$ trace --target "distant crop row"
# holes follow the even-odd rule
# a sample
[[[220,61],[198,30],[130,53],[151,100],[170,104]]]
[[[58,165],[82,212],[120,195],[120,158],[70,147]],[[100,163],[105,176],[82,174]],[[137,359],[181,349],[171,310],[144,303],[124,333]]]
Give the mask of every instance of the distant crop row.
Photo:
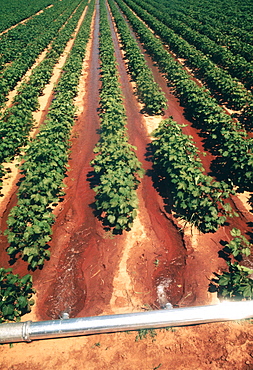
[[[4,169],[1,166],[3,162],[8,162],[13,159],[15,155],[19,154],[22,147],[27,144],[29,133],[34,123],[33,112],[37,110],[39,105],[38,100],[39,96],[43,93],[43,89],[49,81],[53,72],[53,68],[60,56],[73,33],[79,19],[86,5],[87,1],[83,1],[76,11],[73,15],[59,32],[57,36],[53,41],[45,57],[32,72],[30,78],[23,82],[19,88],[18,93],[15,97],[12,106],[6,110],[0,120],[0,136],[2,139],[0,143],[0,169],[2,168],[2,175],[0,172],[0,180],[4,174]],[[68,9],[71,13],[78,3],[73,3],[73,8]]]
[[[133,221],[137,214],[138,199],[136,193],[139,182],[139,178],[142,174],[141,164],[138,160],[134,151],[134,147],[128,143],[128,139],[126,125],[126,116],[123,102],[114,52],[114,48],[105,4],[103,0],[100,3],[100,35],[99,52],[101,63],[101,75],[102,85],[100,95],[100,115],[101,121],[100,140],[95,149],[96,157],[91,163],[94,169],[95,177],[95,203],[98,214],[102,220],[104,225],[118,232],[122,232],[122,230],[131,228]]]
[[[187,11],[187,5],[183,2],[178,2],[177,6],[175,6],[175,2],[170,2],[162,0],[159,0],[159,10],[165,13],[169,16],[169,19],[173,18],[175,22],[178,21],[182,22],[194,30],[206,36],[217,44],[227,47],[233,54],[240,55],[248,61],[246,62],[251,62],[253,58],[253,33],[248,31],[245,35],[245,30],[234,27],[227,22],[232,18],[228,15],[222,13],[218,19],[211,18],[214,12],[208,12],[205,7],[205,11],[201,16],[198,12],[200,8],[204,8],[202,4],[197,8],[198,2],[195,2],[196,7],[195,8],[196,13]],[[152,0],[146,0],[146,3],[153,5]],[[227,18],[222,21],[220,19],[225,17]]]
[[[170,9],[180,11],[181,14],[186,15],[192,19],[197,21],[204,27],[209,28],[209,26],[220,31],[225,35],[229,35],[247,43],[253,45],[252,18],[252,0],[247,0],[240,2],[233,0],[224,1],[216,0],[211,2],[207,0],[191,0],[186,3],[182,0],[178,0],[171,2],[164,0],[159,0],[159,4],[161,3],[166,7],[168,12],[170,13]]]
[[[31,28],[28,26],[22,26],[18,32],[16,29],[10,31],[2,36],[1,44],[3,49],[1,52],[2,56],[2,63],[7,63],[7,64],[0,74],[0,108],[4,106],[8,94],[22,78],[25,73],[32,67],[37,58],[57,35],[59,30],[71,15],[80,2],[80,0],[77,0],[70,4],[68,0],[59,2],[57,7],[49,8],[44,12],[33,20],[31,22],[36,24],[40,30],[40,34],[36,37],[30,39],[30,42],[26,42],[26,38],[24,38],[25,46],[20,46],[18,42],[12,43],[12,34],[14,34],[14,39],[17,38],[17,33],[26,33],[26,27]]]
[[[1,11],[0,16],[0,32],[2,32],[8,28],[15,25],[19,22],[33,15],[37,12],[52,4],[57,2],[54,0],[30,0],[28,4],[26,0],[14,0],[10,1],[0,0],[0,7]]]
[[[227,48],[217,44],[217,43],[206,36],[194,30],[182,22],[174,19],[174,18],[152,6],[148,5],[144,0],[137,0],[136,3],[153,15],[165,25],[172,29],[187,41],[205,54],[218,65],[228,70],[231,75],[238,78],[248,88],[253,88],[253,67],[252,63],[248,63],[241,55],[235,55]]]
[[[232,77],[231,72],[229,68],[222,69],[219,65],[218,60],[212,61],[212,56],[209,48],[198,50],[195,46],[188,42],[190,33],[188,27],[183,34],[180,30],[186,26],[180,24],[180,28],[178,22],[173,19],[169,20],[167,14],[166,15],[153,6],[148,5],[143,1],[139,0],[133,4],[130,0],[130,2],[126,1],[132,8],[161,39],[178,57],[185,59],[185,64],[190,67],[197,78],[201,79],[204,84],[210,91],[220,104],[225,104],[229,108],[242,111],[239,116],[241,121],[248,130],[252,130],[253,124],[252,115],[249,114],[248,107],[253,104],[253,96],[251,92],[246,89],[253,85],[253,65],[249,63],[242,63],[242,67],[236,58],[226,54],[231,52],[221,47],[221,51],[224,55],[223,57],[227,64],[230,59],[233,66],[231,66],[233,71],[243,68],[245,77],[247,84],[247,88],[236,78]],[[191,37],[195,40],[202,37],[199,33]],[[205,43],[208,45],[213,42],[206,37]],[[218,50],[214,55],[218,58]],[[202,45],[202,39],[198,42]]]
[[[60,18],[64,21],[65,15],[63,15],[67,11],[66,4],[62,3],[62,4],[46,9],[41,13],[34,17],[28,20],[23,24],[21,24],[5,33],[0,37],[0,69],[2,70],[8,66],[5,64],[12,62],[16,59],[20,57],[23,53],[28,51],[30,46],[36,41],[38,41],[42,38],[43,40],[43,33],[50,27],[52,22],[56,22],[57,18]],[[70,12],[75,8],[71,7]],[[77,2],[74,6],[77,6]]]
[[[182,22],[178,21],[159,10],[156,7],[147,5],[145,1],[136,1],[143,9],[147,10],[150,15],[143,13],[143,18],[149,25],[152,21],[152,27],[154,30],[177,56],[186,59],[186,65],[194,69],[198,77],[202,79],[209,89],[216,94],[217,98],[221,97],[221,101],[226,104],[231,108],[238,110],[243,108],[247,103],[250,98],[252,101],[252,96],[237,78],[233,78],[229,72],[231,72],[229,68],[224,70],[219,65],[219,59],[224,59],[228,64],[230,59],[238,71],[240,64],[237,59],[234,60],[229,50],[220,47],[220,53],[214,48],[218,45],[207,37],[193,30]],[[253,67],[250,63],[246,72],[245,70],[245,80],[248,88],[253,84]],[[230,67],[233,75],[235,73],[234,68]],[[154,17],[161,22],[155,22]],[[245,66],[245,61],[240,62]],[[219,57],[220,54],[225,55]],[[211,48],[212,54],[210,52]]]
[[[134,30],[138,35],[144,47],[158,65],[161,72],[165,75],[168,82],[172,87],[182,106],[185,107],[185,112],[187,116],[202,133],[206,137],[205,145],[217,158],[213,165],[215,169],[215,174],[228,183],[236,185],[242,190],[253,190],[253,157],[252,153],[253,145],[253,140],[247,136],[247,132],[224,111],[210,95],[210,93],[195,83],[189,75],[173,57],[164,48],[162,43],[146,26],[141,20],[137,18],[126,4],[120,0],[116,1],[126,15]],[[144,12],[146,16],[146,13],[143,9],[137,6],[135,2],[127,0],[127,3],[137,12],[140,18]],[[151,29],[153,24],[150,24]]]
[[[136,88],[139,99],[144,105],[144,110],[150,114],[161,114],[166,107],[166,100],[164,94],[154,80],[153,74],[147,65],[144,56],[139,47],[136,41],[132,35],[129,28],[126,23],[124,18],[120,13],[118,9],[112,1],[109,1],[112,13],[117,26],[117,30],[118,30],[125,54],[127,64],[131,75],[136,83]]]
[[[22,176],[18,192],[18,203],[11,211],[7,222],[8,226],[6,233],[10,244],[6,252],[15,260],[16,256],[21,256],[29,265],[33,269],[43,266],[45,260],[49,259],[50,254],[47,244],[51,238],[52,231],[51,227],[54,222],[54,217],[52,213],[52,203],[57,202],[63,194],[63,181],[67,168],[69,148],[69,139],[75,116],[75,107],[73,101],[76,95],[87,43],[89,38],[91,20],[94,8],[94,0],[89,5],[88,11],[78,33],[73,47],[63,68],[63,72],[59,82],[55,88],[55,97],[50,108],[46,123],[41,129],[35,139],[30,142],[26,150],[21,167]]]

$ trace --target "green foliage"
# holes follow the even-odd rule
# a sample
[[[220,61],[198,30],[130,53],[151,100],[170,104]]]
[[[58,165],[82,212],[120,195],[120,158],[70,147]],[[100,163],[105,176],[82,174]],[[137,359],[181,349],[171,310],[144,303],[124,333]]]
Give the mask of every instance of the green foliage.
[[[96,157],[90,162],[93,167],[96,179],[96,186],[93,188],[96,193],[95,200],[95,204],[98,215],[102,220],[105,226],[119,232],[132,227],[133,221],[137,214],[138,199],[135,191],[139,183],[139,178],[143,176],[143,171],[135,153],[136,148],[128,143],[127,131],[125,126],[126,122],[126,117],[118,77],[110,28],[108,22],[106,10],[104,2],[101,2],[100,9],[100,44],[99,49],[101,64],[101,76],[102,86],[100,94],[100,108],[101,128],[100,132],[101,138],[94,150]]]
[[[250,101],[249,104],[244,107],[243,110],[242,114],[241,115],[240,114],[238,118],[242,124],[243,124],[247,131],[253,132],[253,101]]]
[[[229,259],[227,263],[229,267],[229,272],[224,272],[218,277],[218,281],[216,281],[217,286],[218,294],[225,298],[234,300],[249,299],[253,299],[253,282],[252,278],[253,270],[243,265],[238,263],[237,261],[233,263]],[[233,255],[236,258],[240,257],[241,260],[243,256],[249,257],[251,253],[251,245],[249,241],[242,234],[240,230],[236,228],[233,228],[230,233],[233,238],[231,241],[226,243],[225,246],[226,252]]]
[[[253,281],[249,275],[253,273],[253,270],[250,269],[244,266],[239,265],[238,262],[232,263],[228,261],[229,271],[223,273],[218,280],[218,292],[222,297],[234,300],[251,299],[253,298]]]
[[[227,247],[232,255],[235,257],[239,257],[238,256],[243,254],[244,255],[247,257],[251,254],[251,248],[250,250],[251,245],[249,241],[247,240],[245,236],[242,235],[240,230],[236,228],[233,228],[230,233],[231,233],[231,236],[234,237],[228,244],[227,242]]]
[[[164,48],[162,43],[146,26],[142,21],[137,18],[125,3],[120,0],[115,0],[126,15],[134,30],[138,35],[144,47],[158,65],[161,72],[164,73],[175,94],[179,99],[181,104],[185,107],[185,113],[197,128],[201,130],[201,134],[205,137],[205,146],[217,157],[213,164],[214,172],[221,178],[231,184],[231,182],[242,190],[252,191],[253,187],[253,140],[247,136],[247,132],[243,129],[239,123],[234,121],[217,103],[215,99],[210,96],[210,92],[196,84],[182,67]],[[127,0],[128,4],[138,15],[142,19],[156,32],[164,30],[164,25],[155,18],[150,15],[133,1]]]
[[[21,278],[16,274],[16,275],[12,273],[12,269],[8,269],[0,268],[0,323],[7,321],[20,321],[21,316],[31,311],[31,307],[34,303],[33,299],[31,299],[32,295],[35,291],[32,287],[32,278],[30,274],[26,275]]]
[[[27,143],[30,130],[34,124],[33,112],[37,110],[39,106],[38,99],[43,92],[44,88],[51,78],[54,66],[63,51],[75,28],[79,18],[87,2],[85,1],[77,10],[68,21],[68,18],[75,8],[77,4],[74,2],[65,13],[63,19],[67,20],[67,21],[53,41],[50,48],[42,62],[37,65],[33,70],[29,80],[23,82],[18,89],[18,93],[15,97],[12,106],[6,110],[3,116],[0,120],[0,136],[2,139],[0,142],[0,164],[12,160],[14,156],[20,153],[20,151]],[[55,16],[57,13],[57,9],[55,9]],[[58,26],[63,25],[60,22]],[[52,33],[50,37],[54,37]]]
[[[24,0],[12,0],[11,3],[6,3],[5,0],[1,0],[0,3],[1,10],[0,19],[0,25],[1,23],[0,32],[1,32],[15,25],[19,22],[33,15],[37,12],[55,2],[54,0],[49,0],[31,1],[28,3]]]
[[[120,13],[118,9],[112,1],[109,1],[112,13],[117,26],[121,41],[125,52],[126,60],[129,70],[133,79],[136,83],[137,93],[140,100],[145,106],[145,110],[150,114],[161,114],[166,107],[166,100],[164,94],[154,80],[151,70],[147,66],[144,56],[141,51],[137,43],[131,33],[123,17]]]
[[[68,58],[64,66],[64,71],[56,88],[55,98],[51,105],[46,124],[42,127],[35,139],[30,142],[23,157],[24,161],[21,167],[23,177],[18,192],[18,203],[11,211],[7,223],[9,228],[5,231],[10,245],[7,249],[8,254],[14,259],[20,255],[29,265],[31,269],[42,268],[44,261],[50,258],[48,247],[52,232],[51,228],[55,218],[52,212],[52,203],[56,202],[64,195],[63,188],[63,182],[67,169],[70,133],[75,117],[75,109],[73,100],[76,95],[84,57],[86,45],[89,38],[91,21],[94,8],[94,2],[92,0]]]
[[[204,52],[207,50],[203,48],[203,52],[191,45],[191,41],[195,42],[197,38],[203,38],[208,39],[184,24],[183,22],[176,20],[166,12],[163,12],[159,9],[142,1],[136,1],[151,14],[147,14],[143,13],[145,20],[148,24],[152,23],[152,26],[155,32],[160,36],[164,43],[169,45],[170,49],[179,57],[184,59],[186,65],[190,67],[192,71],[211,91],[219,102],[224,104],[231,108],[238,110],[244,107],[252,98],[252,94],[248,92],[246,88],[237,80],[231,76],[228,72],[219,67],[209,59],[210,54]],[[156,16],[157,21],[153,20]]]
[[[154,24],[153,22],[156,18],[155,27],[161,23],[160,28],[155,30],[164,34],[162,36],[168,31],[172,41],[172,49],[175,36],[181,38],[182,44],[192,44],[191,48],[192,54],[201,58],[201,54],[203,53],[216,64],[229,72],[234,79],[237,77],[241,82],[245,84],[246,89],[252,88],[253,82],[253,71],[252,64],[247,62],[243,56],[233,54],[228,47],[227,49],[224,45],[219,45],[208,37],[192,29],[181,21],[181,17],[177,19],[169,14],[168,10],[162,11],[159,6],[154,7],[154,4],[150,5],[145,1],[141,0],[136,0],[133,5],[132,0],[126,0],[127,4],[134,8],[138,15],[141,13],[141,16],[149,26],[152,21],[152,28]],[[167,39],[168,44],[171,46],[171,41]],[[230,80],[230,85],[233,85],[233,79]],[[172,28],[174,32],[170,32]],[[226,85],[229,89],[229,84]],[[171,4],[167,2],[166,5]],[[232,89],[231,92],[233,94]]]
[[[243,3],[240,10],[238,2],[232,1],[228,3],[219,1],[210,3],[209,1],[201,1],[201,7],[200,5],[200,1],[192,1],[187,3],[187,5],[181,1],[169,2],[165,0],[159,0],[159,10],[167,15],[169,19],[173,18],[173,21],[180,21],[180,28],[187,26],[201,34],[206,36],[217,44],[223,46],[223,51],[220,47],[220,52],[227,53],[226,48],[224,51],[224,45],[234,55],[239,55],[243,57],[250,63],[253,58],[253,48],[252,46],[253,34],[247,30],[251,30],[251,3]],[[153,4],[151,0],[146,0],[146,3]],[[211,43],[206,37],[205,41]],[[197,38],[201,35],[197,34]]]
[[[167,196],[172,197],[173,203],[172,208],[176,215],[193,224],[202,232],[215,232],[220,225],[224,225],[227,216],[233,216],[232,210],[229,204],[224,202],[229,196],[233,192],[226,183],[214,181],[211,177],[204,174],[204,169],[198,156],[199,153],[190,136],[184,135],[181,130],[182,127],[170,118],[161,122],[158,128],[154,132],[155,140],[152,141],[153,159],[154,165],[161,182],[167,189]]]
[[[14,29],[3,35],[2,39],[0,42],[0,64],[3,68],[0,81],[0,107],[4,105],[6,97],[9,91],[12,90],[21,79],[28,69],[32,67],[36,59],[39,55],[57,35],[61,27],[68,21],[70,16],[81,1],[75,0],[73,3],[68,0],[64,0],[57,3],[52,7],[46,9],[40,14],[33,18],[26,24],[18,27],[18,29]]]
[[[149,336],[152,338],[152,341],[155,341],[155,338],[157,334],[155,330],[156,329],[140,329],[139,331],[138,329],[138,334],[135,339],[136,343],[137,342],[140,340],[147,339],[148,335]]]

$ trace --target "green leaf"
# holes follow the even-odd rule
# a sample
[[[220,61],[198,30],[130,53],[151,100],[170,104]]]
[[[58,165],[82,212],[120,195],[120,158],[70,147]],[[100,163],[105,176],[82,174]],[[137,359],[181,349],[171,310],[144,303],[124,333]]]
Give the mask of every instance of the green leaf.
[[[32,281],[32,278],[30,274],[28,274],[24,276],[20,279],[20,281],[23,285],[27,284],[27,283]]]
[[[23,296],[21,296],[17,298],[17,300],[19,307],[23,309],[27,306],[28,302],[27,298]]]
[[[113,225],[115,223],[116,217],[113,215],[108,215],[108,217],[107,218],[111,225],[112,224]]]
[[[219,283],[217,283],[221,286],[227,286],[229,284],[230,280],[230,275],[224,274],[219,278]]]
[[[240,229],[234,228],[230,231],[231,236],[235,237],[240,236],[241,236],[241,231],[239,230]]]
[[[1,310],[2,310],[2,315],[6,317],[7,317],[13,314],[15,307],[14,309],[14,305],[10,304],[6,305],[4,305]]]
[[[252,292],[252,287],[253,289],[252,285],[248,284],[245,286],[240,288],[243,294],[243,297],[248,298],[252,298],[253,293]]]

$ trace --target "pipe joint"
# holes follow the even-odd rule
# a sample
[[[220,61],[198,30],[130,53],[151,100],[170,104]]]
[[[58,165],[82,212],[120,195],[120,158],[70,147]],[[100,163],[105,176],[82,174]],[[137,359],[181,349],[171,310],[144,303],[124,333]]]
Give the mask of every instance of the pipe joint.
[[[29,321],[23,322],[22,331],[22,337],[23,341],[31,342],[30,335],[30,326],[32,322],[31,320]]]

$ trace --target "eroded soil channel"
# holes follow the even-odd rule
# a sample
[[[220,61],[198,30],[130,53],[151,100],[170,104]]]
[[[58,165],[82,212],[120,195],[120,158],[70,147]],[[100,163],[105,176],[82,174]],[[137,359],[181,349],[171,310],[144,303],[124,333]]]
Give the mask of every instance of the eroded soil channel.
[[[132,230],[122,235],[114,236],[103,230],[99,222],[93,215],[94,192],[90,187],[89,177],[91,172],[90,161],[94,156],[93,149],[99,138],[99,119],[98,114],[100,81],[99,80],[99,60],[98,51],[99,43],[98,10],[96,8],[90,56],[87,69],[86,92],[83,103],[84,108],[74,128],[69,172],[66,181],[67,188],[66,195],[56,211],[58,214],[51,244],[52,257],[39,275],[47,276],[46,281],[38,277],[36,287],[38,292],[37,311],[39,318],[58,318],[64,312],[68,312],[70,317],[94,315],[104,313],[136,311],[146,304],[154,308],[160,305],[158,294],[162,295],[164,300],[169,299],[174,305],[181,299],[183,292],[183,274],[179,267],[183,268],[185,263],[185,251],[182,238],[176,226],[167,218],[162,209],[162,201],[153,186],[151,176],[145,176],[138,190],[140,204],[138,217]],[[145,154],[149,140],[140,108],[136,101],[114,29],[111,22],[112,32],[127,116],[130,142],[137,147],[137,154],[145,170],[151,169],[151,163],[146,160]]]
[[[42,270],[36,270],[33,274],[34,285],[37,292],[35,312],[37,319],[59,318],[63,312],[68,312],[70,317],[95,315],[103,313],[136,311],[141,309],[144,304],[158,308],[161,302],[157,300],[159,295],[176,305],[183,293],[183,275],[181,270],[185,264],[185,250],[181,234],[178,229],[163,211],[162,200],[154,188],[150,176],[145,176],[138,190],[139,200],[138,216],[133,228],[129,233],[114,236],[104,231],[100,223],[93,214],[94,192],[91,188],[89,178],[91,170],[90,162],[94,155],[93,150],[99,138],[99,119],[98,115],[100,82],[99,65],[99,17],[97,4],[94,20],[90,48],[86,53],[87,65],[83,73],[87,76],[84,81],[85,93],[82,104],[82,112],[78,117],[73,130],[68,176],[65,180],[66,192],[64,199],[55,210],[57,217],[53,230],[53,237],[50,243],[51,257]],[[135,98],[114,28],[111,21],[112,32],[127,116],[130,142],[137,147],[137,155],[146,171],[151,170],[151,163],[146,160],[146,151],[149,140],[143,116],[140,112],[140,107]],[[16,197],[14,193],[6,210],[2,225],[4,231],[6,227],[6,219],[10,208],[16,204]],[[27,273],[25,263],[20,259],[14,266],[14,271],[22,274]],[[8,267],[8,258],[4,250],[7,244],[6,240],[2,235],[2,262]]]
[[[117,34],[109,10],[108,13],[111,29],[122,89],[125,104],[130,142],[137,147],[137,156],[146,172],[138,191],[140,205],[138,222],[140,222],[144,230],[145,235],[140,243],[137,237],[133,247],[132,258],[139,254],[139,261],[135,261],[136,266],[135,281],[138,284],[142,283],[145,287],[145,281],[150,283],[150,289],[155,288],[155,294],[159,286],[165,286],[167,294],[167,299],[176,304],[183,294],[183,275],[186,251],[184,245],[182,235],[176,225],[169,219],[164,211],[162,198],[158,194],[153,185],[152,179],[149,174],[152,168],[152,164],[147,158],[147,147],[150,140],[147,130],[145,117],[141,113],[141,108],[136,99],[130,77],[128,73]],[[158,306],[160,306],[159,297],[154,297],[153,291],[153,299],[155,299]],[[147,248],[149,255],[145,253]]]

